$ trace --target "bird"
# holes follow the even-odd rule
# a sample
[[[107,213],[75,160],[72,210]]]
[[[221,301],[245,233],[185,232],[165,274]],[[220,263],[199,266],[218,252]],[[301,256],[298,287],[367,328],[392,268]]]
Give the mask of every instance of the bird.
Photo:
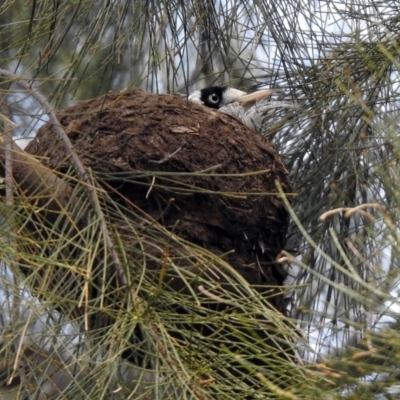
[[[275,89],[259,90],[249,94],[246,92],[226,86],[210,86],[196,91],[189,96],[189,100],[200,103],[210,108],[220,109],[232,103],[237,102],[242,105],[245,110],[246,110],[252,106],[258,101],[270,96],[278,90]]]
[[[261,132],[265,115],[268,111],[277,107],[292,107],[297,108],[298,104],[281,101],[265,101],[272,95],[278,91],[278,89],[268,89],[258,90],[252,93],[248,93],[240,90],[225,86],[210,86],[194,92],[188,97],[188,100],[194,102],[230,115],[238,119],[247,126],[257,132]]]

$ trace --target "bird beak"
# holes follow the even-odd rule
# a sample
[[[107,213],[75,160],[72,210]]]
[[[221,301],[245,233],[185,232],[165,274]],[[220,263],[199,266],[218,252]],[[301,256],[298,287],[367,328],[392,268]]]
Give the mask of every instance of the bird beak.
[[[249,94],[245,94],[234,101],[238,102],[244,106],[248,107],[265,98],[270,96],[278,91],[277,89],[270,89],[266,90],[260,90]]]

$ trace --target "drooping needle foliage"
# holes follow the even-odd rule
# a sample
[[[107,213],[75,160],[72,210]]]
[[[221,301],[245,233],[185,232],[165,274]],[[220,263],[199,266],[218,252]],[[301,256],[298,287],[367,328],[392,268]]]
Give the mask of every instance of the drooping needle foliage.
[[[143,215],[114,201],[97,186],[97,176],[91,176],[100,214],[86,193],[87,182],[76,183],[73,197],[56,211],[51,224],[40,216],[44,206],[33,202],[15,184],[12,203],[5,197],[0,210],[0,255],[3,264],[0,375],[3,387],[17,398],[43,398],[44,394],[60,398],[221,398],[225,399],[250,398],[370,398],[395,394],[398,377],[398,298],[399,242],[398,238],[399,190],[399,117],[400,7],[396,2],[330,1],[326,2],[253,0],[202,1],[78,0],[69,2],[5,0],[0,5],[0,67],[25,78],[42,92],[55,109],[114,90],[135,86],[153,92],[187,93],[210,84],[226,84],[245,90],[268,87],[279,87],[278,99],[299,103],[299,108],[268,111],[262,133],[269,136],[285,160],[295,195],[287,205],[292,214],[287,251],[281,255],[289,274],[286,284],[292,320],[282,316],[216,256],[181,240],[157,225],[144,222]],[[198,265],[208,265],[214,273],[226,274],[236,291],[216,288],[214,302],[224,299],[234,308],[212,342],[187,326],[212,326],[221,314],[196,302],[189,294],[163,290],[163,275],[154,276],[146,266],[155,262],[178,275],[183,273],[167,256],[172,242],[190,266],[180,279],[190,281]],[[31,136],[48,117],[28,94],[2,78],[0,120],[4,132]],[[102,225],[106,221],[123,270],[129,274],[130,295],[108,293],[100,304],[88,304],[84,293],[90,289],[87,265],[95,265],[101,272],[113,260]],[[18,275],[16,266],[39,271],[47,265],[82,276],[82,286],[76,286],[76,298],[66,298],[63,287],[38,287],[34,276]],[[138,369],[120,359],[133,332],[137,332]],[[117,322],[112,330],[103,328],[88,333],[91,315],[98,311]],[[238,369],[248,371],[249,379],[240,381],[235,378]],[[69,311],[73,309],[82,310],[71,325]],[[260,332],[268,332],[268,341],[259,339]],[[285,341],[286,358],[278,351]],[[176,313],[177,302],[187,313]],[[33,223],[37,234],[27,235]],[[235,350],[226,345],[238,340]],[[114,308],[116,298],[124,307]]]

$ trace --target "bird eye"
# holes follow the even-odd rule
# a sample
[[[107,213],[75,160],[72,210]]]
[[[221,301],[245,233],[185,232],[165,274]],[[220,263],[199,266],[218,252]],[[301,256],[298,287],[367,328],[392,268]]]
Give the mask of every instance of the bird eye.
[[[215,104],[217,104],[220,100],[219,96],[218,95],[214,93],[215,94],[211,94],[208,98],[209,102]]]

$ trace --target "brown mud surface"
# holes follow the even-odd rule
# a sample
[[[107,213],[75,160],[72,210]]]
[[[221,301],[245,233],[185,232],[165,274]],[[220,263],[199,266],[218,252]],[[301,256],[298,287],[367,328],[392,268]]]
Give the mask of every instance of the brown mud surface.
[[[111,93],[76,105],[57,113],[60,121],[85,167],[90,168],[101,179],[115,189],[115,200],[126,198],[150,216],[183,238],[225,258],[249,283],[257,285],[282,285],[286,273],[274,261],[285,245],[289,219],[282,200],[276,194],[276,181],[280,182],[285,192],[290,192],[288,177],[282,161],[268,140],[257,134],[232,117],[187,101],[177,96],[148,94],[139,90]],[[41,158],[46,166],[65,173],[72,165],[60,140],[56,137],[51,124],[47,123],[38,132],[37,136],[26,149],[29,153],[46,158]],[[275,305],[282,311],[284,306]]]

